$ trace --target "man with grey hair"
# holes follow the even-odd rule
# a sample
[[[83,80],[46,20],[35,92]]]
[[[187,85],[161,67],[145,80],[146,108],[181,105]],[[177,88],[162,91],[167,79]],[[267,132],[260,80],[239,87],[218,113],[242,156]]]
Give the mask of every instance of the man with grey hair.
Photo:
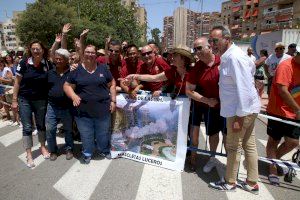
[[[70,53],[65,49],[60,48],[55,51],[53,60],[55,65],[53,69],[48,72],[48,102],[46,118],[46,131],[47,141],[50,153],[50,160],[53,161],[57,159],[58,154],[58,150],[56,141],[56,137],[57,125],[60,120],[62,123],[65,136],[65,143],[66,159],[69,160],[73,158],[73,150],[72,125],[72,118],[70,110],[72,103],[68,97],[65,94],[63,90],[63,85],[68,76],[70,72],[68,63],[69,59]]]
[[[227,165],[226,169],[225,182],[218,182],[210,183],[209,186],[214,189],[221,191],[235,191],[237,186],[237,174],[242,150],[244,148],[247,173],[247,177],[245,181],[239,184],[241,188],[254,194],[258,194],[259,190],[258,181],[258,158],[254,130],[255,119],[260,111],[260,102],[259,97],[255,88],[254,81],[255,65],[248,55],[244,52],[232,42],[230,31],[225,26],[218,26],[211,29],[209,43],[218,51],[221,58],[220,71],[219,88],[221,107],[220,115],[226,118],[227,130],[226,144],[227,158]]]
[[[275,74],[276,69],[278,64],[287,59],[291,57],[291,56],[285,53],[284,54],[285,46],[282,42],[279,42],[275,44],[275,49],[274,47],[275,53],[272,54],[266,59],[264,67],[265,69],[266,75],[268,78],[268,85],[267,92],[269,96],[270,94],[270,92],[273,78]]]

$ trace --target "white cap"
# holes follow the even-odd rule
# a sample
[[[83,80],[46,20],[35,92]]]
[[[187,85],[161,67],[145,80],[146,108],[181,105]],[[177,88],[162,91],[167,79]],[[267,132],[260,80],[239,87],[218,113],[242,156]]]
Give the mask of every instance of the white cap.
[[[18,47],[17,50],[18,51],[24,52],[24,48],[22,47]]]
[[[1,57],[6,57],[8,55],[7,51],[2,51],[1,53]]]

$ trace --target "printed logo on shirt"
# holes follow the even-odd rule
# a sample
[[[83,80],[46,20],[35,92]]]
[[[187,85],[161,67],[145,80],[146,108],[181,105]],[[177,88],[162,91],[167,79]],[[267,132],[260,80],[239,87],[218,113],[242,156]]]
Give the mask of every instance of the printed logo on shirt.
[[[99,77],[103,77],[105,76],[101,73],[100,72]]]
[[[18,71],[20,71],[21,67],[19,63],[16,69]]]

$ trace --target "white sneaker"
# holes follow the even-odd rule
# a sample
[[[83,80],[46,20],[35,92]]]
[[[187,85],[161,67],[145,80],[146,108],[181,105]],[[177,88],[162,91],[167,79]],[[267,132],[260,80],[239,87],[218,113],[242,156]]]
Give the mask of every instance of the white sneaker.
[[[203,168],[203,172],[208,173],[215,167],[216,167],[217,161],[218,160],[214,157],[210,157],[210,159],[209,160]]]
[[[32,135],[37,135],[38,134],[38,130],[36,128],[32,133]]]
[[[18,124],[18,122],[17,121],[13,122],[13,121],[8,125],[11,126],[17,126]]]

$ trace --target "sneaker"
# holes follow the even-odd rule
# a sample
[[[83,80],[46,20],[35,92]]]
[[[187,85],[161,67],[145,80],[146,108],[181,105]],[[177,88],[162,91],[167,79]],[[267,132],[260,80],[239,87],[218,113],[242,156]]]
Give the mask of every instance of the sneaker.
[[[32,135],[37,135],[38,134],[38,130],[36,128],[32,133]]]
[[[253,186],[251,186],[245,182],[242,182],[237,185],[244,190],[256,195],[260,194],[259,193],[259,188],[258,184],[256,184]]]
[[[20,123],[18,123],[19,128],[23,128],[21,121]]]
[[[213,182],[209,183],[209,187],[216,190],[220,191],[229,192],[235,192],[237,187],[236,184],[232,185],[226,183],[226,182],[219,181],[217,182]]]
[[[50,155],[50,159],[49,157],[50,161],[55,161],[57,159],[58,155],[55,153],[51,153]]]
[[[71,150],[67,150],[66,153],[66,160],[71,160],[73,157],[73,152]]]
[[[11,126],[17,126],[18,124],[18,122],[16,121],[13,122],[13,121],[8,125]]]
[[[203,168],[203,172],[205,173],[209,173],[215,166],[216,168],[217,163],[217,159],[214,157],[210,157],[210,158],[209,160]]]
[[[105,157],[106,159],[111,160],[112,158],[110,153],[106,154],[104,153],[100,153],[101,158],[102,157]]]
[[[84,164],[89,164],[91,160],[91,157],[85,156],[83,156],[83,160]]]

